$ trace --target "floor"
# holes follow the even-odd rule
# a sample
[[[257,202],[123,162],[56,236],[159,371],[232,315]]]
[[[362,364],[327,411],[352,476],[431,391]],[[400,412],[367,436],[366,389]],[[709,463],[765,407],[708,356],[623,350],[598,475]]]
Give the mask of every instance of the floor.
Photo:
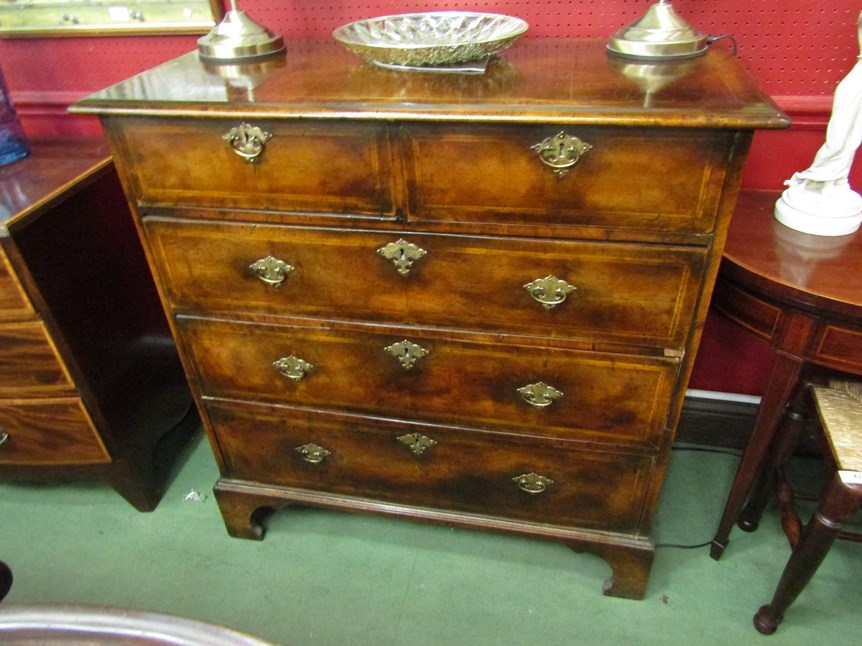
[[[760,636],[751,625],[752,614],[769,599],[789,551],[772,510],[756,533],[735,532],[721,562],[710,560],[707,547],[680,548],[710,541],[738,459],[736,455],[678,447],[673,453],[654,532],[658,547],[647,597],[639,602],[601,596],[601,584],[611,571],[602,560],[553,543],[373,517],[307,509],[285,510],[271,517],[265,541],[231,539],[226,533],[210,490],[218,471],[204,438],[193,440],[159,508],[150,515],[137,512],[110,489],[93,483],[45,487],[0,484],[0,557],[12,567],[16,580],[2,608],[20,604],[79,604],[111,606],[171,614],[223,625],[282,645],[351,646],[616,645],[856,643],[859,638],[862,586],[852,583],[862,564],[862,545],[840,541],[773,637]]]

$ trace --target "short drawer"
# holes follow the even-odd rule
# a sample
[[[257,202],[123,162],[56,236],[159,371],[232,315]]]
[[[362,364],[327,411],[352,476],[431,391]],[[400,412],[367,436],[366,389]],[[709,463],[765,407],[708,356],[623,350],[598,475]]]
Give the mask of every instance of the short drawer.
[[[678,367],[677,359],[597,353],[501,342],[496,338],[408,328],[322,323],[318,326],[302,324],[267,325],[185,317],[176,318],[183,346],[192,358],[200,391],[207,396],[366,413],[403,419],[408,418],[472,428],[495,428],[508,432],[591,442],[657,445],[662,435]]]
[[[19,396],[74,388],[72,382],[56,352],[44,325],[39,322],[23,322],[0,324],[0,397]]]
[[[727,160],[733,150],[733,133],[716,130],[653,129],[567,125],[512,128],[489,125],[412,124],[405,127],[407,170],[410,197],[409,216],[413,221],[481,222],[513,225],[526,224],[568,224],[604,229],[634,229],[667,231],[712,232],[723,187]],[[569,168],[555,168],[544,163],[536,147],[546,146],[545,156],[556,165],[564,164],[566,142],[560,135],[576,138],[592,146]]]
[[[453,236],[373,231],[343,231],[145,218],[146,231],[170,301],[176,309],[200,312],[237,311],[328,318],[333,317],[478,329],[535,335],[547,335],[678,349],[685,346],[705,262],[705,249],[698,247],[644,245],[600,242],[548,241],[513,238]],[[271,262],[268,277],[269,285],[251,266]],[[274,268],[279,261],[290,267],[277,275]]]
[[[0,464],[31,465],[90,464],[107,463],[111,460],[82,402],[76,398],[52,398],[35,400],[0,400]]]
[[[19,281],[9,266],[4,252],[0,249],[0,320],[20,318],[24,316],[32,316],[34,312],[33,308],[25,294]]]
[[[251,125],[271,135],[257,160],[252,162],[238,155],[224,137],[243,124],[242,120],[220,120],[126,118],[116,124],[117,145],[122,147],[126,164],[131,168],[130,187],[138,203],[284,210],[320,213],[394,216],[395,205],[394,175],[386,124],[292,121],[256,121]]]
[[[221,453],[224,476],[259,483],[310,489],[413,506],[445,509],[528,521],[619,531],[635,531],[643,512],[646,491],[654,465],[653,457],[586,451],[539,445],[489,434],[456,432],[446,428],[368,420],[273,407],[229,405],[218,402],[206,403]]]

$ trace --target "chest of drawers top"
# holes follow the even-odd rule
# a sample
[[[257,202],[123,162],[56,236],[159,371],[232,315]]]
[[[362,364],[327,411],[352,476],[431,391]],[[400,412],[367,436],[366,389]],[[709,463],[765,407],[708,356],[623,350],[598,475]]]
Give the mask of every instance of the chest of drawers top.
[[[733,56],[718,49],[694,60],[648,64],[620,59],[607,55],[604,41],[524,39],[490,63],[486,74],[403,73],[368,65],[332,41],[290,41],[286,57],[234,66],[203,63],[193,52],[89,96],[72,107],[80,112],[159,115],[332,118],[530,123],[551,121],[562,124],[590,123],[695,128],[755,129],[785,127],[788,119],[772,104]]]

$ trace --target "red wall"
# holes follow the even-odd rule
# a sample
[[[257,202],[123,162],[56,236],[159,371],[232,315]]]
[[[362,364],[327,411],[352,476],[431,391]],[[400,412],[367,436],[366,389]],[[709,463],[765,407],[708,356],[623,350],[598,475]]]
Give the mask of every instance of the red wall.
[[[711,35],[734,34],[740,60],[794,122],[789,131],[757,133],[744,176],[744,186],[779,190],[791,174],[808,166],[822,142],[834,88],[853,65],[859,52],[856,23],[861,6],[854,0],[834,0],[818,3],[802,0],[676,0],[674,9],[694,26]],[[65,113],[72,101],[195,48],[196,36],[126,37],[23,39],[0,40],[0,64],[26,131],[30,134],[91,134],[101,132],[96,119]],[[641,17],[653,0],[599,0],[562,3],[557,0],[450,1],[442,4],[389,0],[371,0],[346,3],[335,0],[239,0],[240,7],[257,21],[289,38],[328,38],[333,28],[345,22],[378,15],[437,9],[484,10],[517,15],[531,24],[527,37],[578,37],[605,38],[613,31]],[[691,384],[694,388],[755,395],[761,392],[772,357],[770,351],[713,314],[708,321]],[[855,170],[851,180],[855,186],[862,186],[860,173]],[[724,39],[712,47],[729,47]]]

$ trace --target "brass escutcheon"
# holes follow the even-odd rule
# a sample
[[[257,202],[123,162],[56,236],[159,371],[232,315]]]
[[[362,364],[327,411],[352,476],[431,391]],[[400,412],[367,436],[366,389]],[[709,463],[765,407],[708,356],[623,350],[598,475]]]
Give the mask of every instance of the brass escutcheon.
[[[543,278],[536,279],[528,283],[523,286],[529,293],[532,298],[547,309],[551,309],[565,301],[568,295],[577,289],[567,282],[552,275],[549,275]]]
[[[230,129],[227,133],[222,136],[222,139],[230,145],[235,153],[250,163],[256,163],[259,159],[264,149],[264,144],[272,138],[272,134],[257,126],[255,126],[243,121],[240,125]]]
[[[554,173],[561,177],[567,174],[570,168],[578,162],[583,154],[592,149],[592,145],[581,140],[577,137],[569,135],[564,132],[560,132],[556,135],[545,139],[541,142],[532,146],[531,149],[536,152],[543,163],[553,169]]]
[[[384,348],[385,351],[399,360],[403,368],[408,369],[412,368],[418,359],[422,358],[428,354],[428,350],[418,345],[407,340],[404,340],[388,346]]]
[[[409,243],[403,239],[399,239],[384,246],[377,250],[378,254],[393,262],[398,273],[403,276],[408,274],[414,262],[425,256],[427,252],[413,243]]]
[[[521,490],[531,494],[538,494],[544,492],[554,481],[544,476],[532,472],[514,477],[513,480]]]
[[[411,433],[411,434],[400,436],[396,439],[405,445],[416,455],[421,455],[427,449],[433,446],[438,442],[424,435],[417,433]]]
[[[286,262],[271,255],[266,257],[259,259],[249,265],[249,268],[259,280],[274,287],[279,287],[286,279],[288,274],[294,271],[294,267]]]
[[[283,357],[273,362],[273,366],[284,376],[294,381],[299,381],[305,377],[315,367],[311,364],[298,357],[292,355],[287,357]]]
[[[517,389],[517,391],[528,404],[537,407],[548,407],[553,401],[562,397],[563,393],[555,388],[542,382],[537,382]]]
[[[296,452],[300,454],[305,461],[314,464],[318,464],[324,461],[331,453],[330,451],[320,446],[313,443],[309,443],[295,448]]]

